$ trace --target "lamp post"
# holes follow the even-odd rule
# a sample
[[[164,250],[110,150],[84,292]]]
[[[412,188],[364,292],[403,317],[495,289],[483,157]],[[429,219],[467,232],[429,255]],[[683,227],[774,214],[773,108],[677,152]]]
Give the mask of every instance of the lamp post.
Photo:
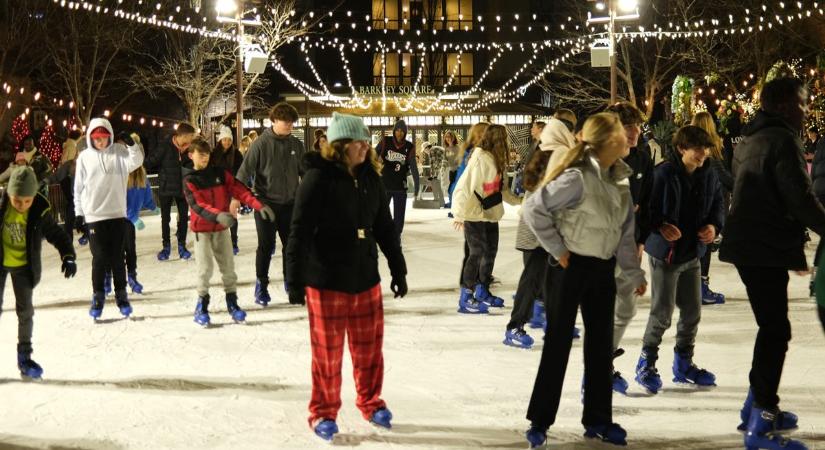
[[[617,73],[615,26],[616,22],[623,22],[639,19],[637,0],[606,0],[606,5],[604,0],[587,0],[596,3],[596,9],[601,10],[608,9],[608,17],[592,17],[588,11],[588,18],[587,23],[590,24],[608,23],[609,47],[610,69],[610,104],[616,103],[617,97]],[[624,11],[635,11],[633,14],[618,15],[619,10]]]

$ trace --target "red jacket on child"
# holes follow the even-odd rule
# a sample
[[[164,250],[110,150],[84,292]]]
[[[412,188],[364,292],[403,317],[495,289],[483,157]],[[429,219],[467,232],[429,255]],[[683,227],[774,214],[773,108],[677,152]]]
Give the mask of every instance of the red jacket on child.
[[[201,170],[195,170],[184,176],[184,193],[190,208],[190,229],[194,232],[218,232],[227,228],[217,222],[218,215],[223,212],[228,213],[231,200],[234,198],[256,210],[260,210],[263,206],[246,186],[235,179],[230,172],[222,168],[214,167],[208,167]]]

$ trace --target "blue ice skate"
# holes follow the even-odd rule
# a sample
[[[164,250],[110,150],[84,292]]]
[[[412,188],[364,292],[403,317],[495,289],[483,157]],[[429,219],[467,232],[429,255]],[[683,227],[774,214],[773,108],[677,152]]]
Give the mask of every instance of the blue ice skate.
[[[78,242],[80,246],[84,246],[88,244],[89,243],[89,239],[87,235],[83,234],[78,240]]]
[[[655,360],[651,361],[650,362],[649,355],[643,350],[637,363],[635,380],[651,394],[657,394],[662,387],[662,382],[655,365]]]
[[[747,429],[744,439],[744,444],[747,450],[756,450],[760,449],[775,450],[808,450],[807,446],[800,441],[789,439],[784,437],[775,431],[775,426],[777,419],[778,411],[771,411],[762,409],[756,406],[752,407],[748,422]]]
[[[548,427],[543,427],[531,424],[530,428],[526,431],[525,436],[529,444],[530,448],[537,448],[542,447],[545,445],[547,437],[547,431]]]
[[[332,420],[327,419],[323,419],[314,427],[314,431],[317,436],[322,439],[328,443],[332,443],[334,437],[339,431],[336,423]]]
[[[190,251],[188,251],[188,250],[183,243],[179,243],[178,246],[178,250],[179,256],[181,260],[189,260],[192,256]]]
[[[786,411],[780,411],[776,416],[776,421],[774,425],[774,433],[789,433],[798,429],[798,416],[792,412]],[[741,424],[737,428],[738,431],[743,432],[747,432],[747,425],[749,420],[754,398],[753,392],[750,388],[746,399],[740,413]]]
[[[674,352],[674,360],[672,369],[674,377],[672,382],[694,384],[698,386],[715,386],[715,375],[707,370],[698,368],[692,361],[691,355],[680,352]]]
[[[592,439],[598,439],[604,442],[620,446],[626,446],[627,444],[626,439],[627,433],[619,424],[613,423],[612,424],[597,426],[585,426],[585,430],[584,437]]]
[[[546,325],[546,319],[545,308],[542,300],[536,299],[533,304],[532,315],[529,321],[529,327],[535,329],[544,329]]]
[[[238,255],[240,251],[238,246],[236,245],[234,245],[233,248],[233,255]]]
[[[115,292],[116,303],[118,307],[120,312],[125,318],[129,318],[133,311],[128,298],[127,293],[125,289]]]
[[[157,255],[157,259],[160,261],[165,261],[169,259],[171,251],[170,246],[166,245],[162,247],[162,249]]]
[[[480,302],[483,303],[489,307],[494,307],[499,308],[504,306],[504,300],[501,298],[493,295],[485,285],[481,284],[477,284],[475,287],[474,294],[475,299]]]
[[[90,309],[89,314],[93,319],[97,320],[102,314],[102,310],[104,306],[105,296],[104,292],[96,292],[93,296]]]
[[[374,425],[386,429],[391,429],[392,427],[391,422],[393,418],[392,412],[385,407],[376,410],[372,415],[369,421]]]
[[[487,305],[476,300],[473,296],[473,292],[469,289],[461,288],[460,298],[458,304],[458,312],[465,314],[488,314],[488,309]]]
[[[260,280],[256,280],[255,290],[254,291],[255,303],[260,305],[264,307],[267,307],[271,300],[270,294],[268,292],[268,283]]]
[[[720,305],[725,303],[725,296],[722,294],[714,292],[710,289],[708,280],[704,278],[701,282],[702,305]]]
[[[210,298],[208,294],[204,296],[198,296],[198,302],[194,314],[194,322],[202,326],[207,327],[210,323],[210,317],[208,311],[208,307]]]
[[[572,335],[573,339],[580,339],[581,335],[581,332],[579,328],[575,326],[574,325]]]
[[[133,293],[138,294],[143,294],[143,284],[139,283],[136,277],[136,274],[131,274],[127,276],[127,282],[129,286]]]
[[[237,293],[226,293],[226,299],[227,309],[231,316],[233,320],[237,323],[244,323],[247,313],[239,307],[237,301]]]
[[[18,368],[23,379],[27,379],[40,380],[44,371],[41,366],[31,359],[31,353],[18,353],[17,356]]]
[[[530,349],[534,343],[534,339],[526,333],[526,331],[522,328],[515,328],[506,331],[503,343],[509,346],[526,349]]]

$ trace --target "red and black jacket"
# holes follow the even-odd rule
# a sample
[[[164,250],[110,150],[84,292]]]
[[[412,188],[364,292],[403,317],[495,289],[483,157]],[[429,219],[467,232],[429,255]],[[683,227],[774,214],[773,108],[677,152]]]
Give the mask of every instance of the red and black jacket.
[[[192,232],[214,232],[221,231],[227,228],[217,222],[218,215],[223,212],[229,212],[230,201],[234,198],[257,210],[261,209],[262,205],[245,185],[236,180],[229,171],[218,167],[208,167],[201,170],[195,170],[184,176],[184,192],[191,211],[189,224]]]

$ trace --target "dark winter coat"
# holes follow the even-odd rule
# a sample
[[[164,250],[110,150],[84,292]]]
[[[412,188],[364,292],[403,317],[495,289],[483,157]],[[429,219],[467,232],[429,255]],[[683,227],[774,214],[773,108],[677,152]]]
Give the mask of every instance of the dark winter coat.
[[[269,205],[284,205],[293,203],[300,180],[304,173],[302,159],[305,151],[304,146],[295,136],[277,136],[271,128],[267,128],[251,145],[235,177],[245,182],[254,177],[254,192],[260,200]]]
[[[639,207],[635,214],[635,236],[637,244],[645,243],[651,232],[650,222],[648,210],[653,184],[653,172],[654,166],[653,161],[647,148],[639,146],[642,148],[632,148],[628,156],[624,158],[624,162],[628,164],[634,172],[629,179],[631,193],[634,205],[638,205]]]
[[[191,211],[189,225],[192,232],[218,232],[226,229],[226,227],[218,223],[217,218],[220,213],[229,212],[230,202],[234,198],[257,210],[261,209],[262,205],[245,185],[234,178],[229,171],[219,167],[208,167],[201,170],[194,170],[186,174],[184,178],[184,190],[187,202]]]
[[[645,251],[654,258],[675,264],[679,264],[704,256],[707,246],[698,239],[697,234],[702,227],[709,224],[715,226],[718,235],[724,225],[725,213],[721,186],[713,168],[707,163],[689,176],[680,160],[674,158],[657,166],[655,170],[651,197],[649,205],[650,224],[653,230],[645,242]],[[674,242],[669,242],[657,231],[665,223],[675,225],[681,231],[682,237]]]
[[[812,164],[811,172],[811,176],[813,183],[813,190],[815,194],[820,200],[820,201],[825,200],[825,139],[820,139]]]
[[[723,194],[729,194],[733,191],[734,183],[734,179],[732,175],[725,166],[724,160],[720,160],[713,158],[709,158],[708,163],[715,173],[718,180],[721,185]]]
[[[382,172],[381,176],[386,190],[391,191],[407,191],[407,176],[411,174],[413,178],[415,192],[417,193],[419,189],[419,175],[415,153],[415,149],[412,143],[406,140],[407,132],[406,124],[402,121],[398,121],[395,126],[393,132],[393,136],[387,136],[376,146],[376,151],[383,164]],[[400,142],[395,139],[394,134],[396,130],[403,130],[404,137]]]
[[[153,151],[146,155],[144,165],[148,172],[158,174],[158,195],[166,197],[183,197],[183,175],[182,168],[192,168],[192,162],[186,152],[181,153],[170,139],[165,142],[160,143]]]
[[[357,167],[355,178],[340,164],[323,159],[319,152],[310,152],[305,157],[305,164],[308,170],[299,188],[294,209],[286,256],[286,278],[289,286],[307,286],[350,293],[364,292],[379,282],[377,243],[387,260],[393,277],[405,276],[407,272],[399,235],[390,216],[386,191],[379,176],[368,161]]]
[[[237,148],[233,145],[229,150],[225,151],[224,150],[219,142],[211,154],[209,164],[211,166],[222,168],[231,172],[233,176],[235,176],[243,163],[243,156]]]
[[[42,193],[35,194],[33,203],[29,211],[26,228],[26,250],[28,262],[26,266],[30,273],[33,287],[37,285],[41,279],[42,265],[41,258],[42,242],[44,238],[57,249],[62,259],[68,256],[76,257],[71,238],[63,229],[55,223],[50,212],[50,205],[46,197]],[[2,232],[6,210],[11,207],[8,194],[4,193],[0,201],[0,232]],[[0,242],[0,264],[2,264],[4,254],[4,246]]]
[[[814,195],[803,156],[802,144],[797,131],[793,129],[781,118],[759,111],[754,119],[743,131],[744,138],[734,151],[733,171],[735,182],[732,203],[719,256],[722,261],[745,266],[774,267],[792,270],[807,270],[807,263],[804,252],[805,228],[810,228],[821,236],[825,235],[825,210]]]

